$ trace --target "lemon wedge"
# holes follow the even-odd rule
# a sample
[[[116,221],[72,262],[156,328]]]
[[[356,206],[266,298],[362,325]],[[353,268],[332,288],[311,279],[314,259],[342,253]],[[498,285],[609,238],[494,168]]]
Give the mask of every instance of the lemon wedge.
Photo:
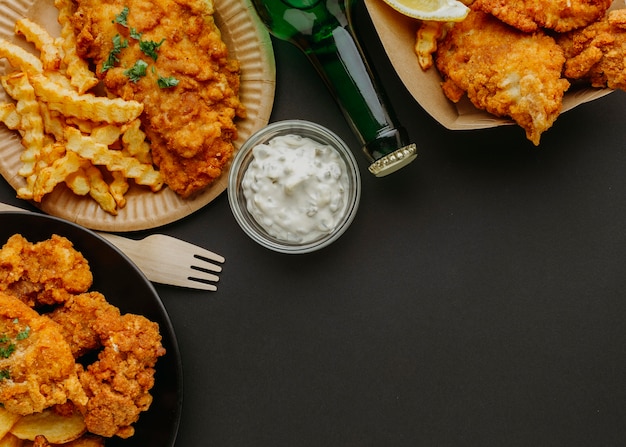
[[[416,19],[436,21],[460,21],[464,19],[469,12],[469,8],[459,0],[383,0],[383,1],[402,14]]]

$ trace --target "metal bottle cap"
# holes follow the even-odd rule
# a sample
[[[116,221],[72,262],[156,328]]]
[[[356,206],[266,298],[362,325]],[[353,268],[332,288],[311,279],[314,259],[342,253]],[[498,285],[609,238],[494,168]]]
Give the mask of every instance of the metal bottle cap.
[[[377,177],[383,177],[396,171],[407,165],[417,157],[417,152],[416,145],[412,143],[382,157],[375,161],[369,166],[368,170]]]

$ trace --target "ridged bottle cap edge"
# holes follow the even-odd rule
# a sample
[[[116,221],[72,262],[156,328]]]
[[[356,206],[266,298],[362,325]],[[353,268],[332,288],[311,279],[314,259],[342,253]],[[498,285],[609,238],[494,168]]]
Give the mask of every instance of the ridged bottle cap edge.
[[[398,170],[412,162],[417,156],[417,150],[416,145],[412,143],[382,157],[371,164],[368,168],[369,171],[377,177],[383,177],[397,171]]]

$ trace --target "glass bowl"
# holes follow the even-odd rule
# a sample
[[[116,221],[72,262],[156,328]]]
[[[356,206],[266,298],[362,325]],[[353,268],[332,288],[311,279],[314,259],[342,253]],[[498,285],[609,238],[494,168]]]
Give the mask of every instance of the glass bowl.
[[[247,235],[262,246],[281,253],[298,254],[312,252],[327,246],[339,238],[351,224],[357,212],[361,193],[361,178],[356,160],[349,148],[336,134],[324,127],[312,122],[300,120],[287,120],[273,123],[256,132],[246,141],[235,155],[230,169],[228,183],[228,200],[236,221]],[[291,152],[292,146],[279,144],[281,138],[295,144],[315,142],[315,148],[296,156]],[[333,193],[332,208],[327,207],[329,200],[313,201]],[[311,161],[305,167],[301,164],[303,160]],[[274,158],[280,151],[283,155],[278,160]],[[313,231],[304,230],[310,225],[314,226]],[[333,223],[326,218],[332,216]]]

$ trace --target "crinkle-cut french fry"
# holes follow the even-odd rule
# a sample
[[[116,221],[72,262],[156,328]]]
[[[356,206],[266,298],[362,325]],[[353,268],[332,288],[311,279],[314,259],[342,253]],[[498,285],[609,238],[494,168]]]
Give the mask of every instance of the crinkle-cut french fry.
[[[44,70],[58,70],[61,64],[61,54],[56,44],[55,40],[43,27],[27,18],[24,18],[17,21],[15,25],[15,31],[17,35],[22,35],[40,51],[40,58]]]
[[[418,29],[416,33],[416,42],[414,48],[414,50],[418,58],[418,62],[423,71],[426,71],[434,65],[433,55],[437,49],[438,42],[443,38],[452,25],[452,22],[430,21],[423,21]]]
[[[44,147],[39,155],[36,167],[37,170],[40,170],[44,168],[52,165],[54,161],[64,156],[66,152],[65,146],[61,143],[51,143],[44,146]]]
[[[65,125],[63,116],[58,113],[54,111],[50,111],[46,103],[40,103],[40,110],[43,121],[45,133],[51,135],[58,141],[64,140],[64,131]]]
[[[65,125],[75,127],[83,133],[87,134],[91,134],[94,128],[96,128],[101,123],[96,123],[92,121],[85,119],[81,119],[73,117],[69,117],[65,116]]]
[[[119,171],[115,171],[111,173],[114,180],[109,184],[110,192],[116,202],[118,207],[123,208],[126,203],[125,193],[126,194],[130,186],[126,177],[123,172]]]
[[[21,160],[23,165],[19,172],[20,175],[25,177],[33,173],[34,168],[37,158],[43,147],[44,143],[44,127],[39,105],[32,86],[29,82],[27,75],[23,73],[13,73],[2,77],[0,80],[7,93],[13,98],[17,100],[16,107],[16,111],[21,115],[21,120],[19,130],[22,135],[22,143],[25,149],[21,155]]]
[[[143,110],[143,104],[136,101],[126,101],[120,98],[113,98],[99,97],[92,94],[80,94],[73,90],[68,89],[52,81],[41,73],[29,76],[38,98],[47,103],[49,108],[63,114],[78,118],[97,122],[118,123],[123,123],[137,119]]]
[[[71,151],[67,151],[63,157],[58,158],[49,166],[45,167],[39,171],[33,189],[33,200],[37,202],[42,202],[43,196],[51,192],[59,184],[64,182],[67,176],[81,168],[83,161],[77,154]]]
[[[112,125],[101,125],[93,129],[90,134],[91,138],[98,143],[110,146],[118,142],[122,133],[122,128],[118,126]]]
[[[72,0],[54,0],[55,7],[58,9],[58,21],[61,26],[61,46],[63,50],[63,60],[66,66],[66,71],[70,79],[71,85],[81,94],[85,93],[97,85],[99,81],[95,75],[89,68],[88,63],[77,55],[76,50],[76,37],[73,26],[70,21],[70,17],[74,14]]]
[[[90,191],[90,184],[85,169],[82,167],[76,171],[70,174],[65,180],[65,184],[76,194],[82,196],[87,195]]]
[[[101,172],[96,166],[90,165],[85,169],[89,180],[90,187],[89,194],[100,206],[104,210],[113,215],[117,215],[117,204],[111,193],[110,194],[109,186],[104,180]]]
[[[152,163],[152,159],[150,150],[150,146],[146,140],[146,135],[140,128],[141,122],[138,118],[130,123],[124,126],[123,130],[122,141],[124,150],[129,154],[133,156],[143,163],[150,164]]]
[[[0,106],[0,121],[4,123],[9,129],[14,130],[18,130],[21,123],[21,117],[17,111],[14,103],[2,103]]]
[[[34,185],[37,178],[37,174],[32,174],[25,178],[26,185],[18,188],[17,193],[17,197],[21,199],[28,200],[33,200]]]
[[[13,67],[29,74],[41,73],[43,70],[43,65],[40,59],[31,53],[24,49],[3,39],[0,39],[0,58],[6,58]]]
[[[79,130],[68,126],[65,131],[67,149],[75,152],[84,158],[90,160],[93,164],[98,165],[106,166],[109,171],[122,171],[126,177],[134,179],[137,184],[149,186],[153,192],[161,189],[163,185],[163,179],[159,171],[156,171],[152,165],[139,162],[136,158],[128,156],[120,151],[115,150],[111,150],[105,145],[96,142],[91,137],[82,135]]]
[[[65,74],[63,71],[44,71],[43,73],[47,78],[56,83],[60,85],[64,88],[69,90],[73,90],[74,88],[71,83],[69,78]]]

